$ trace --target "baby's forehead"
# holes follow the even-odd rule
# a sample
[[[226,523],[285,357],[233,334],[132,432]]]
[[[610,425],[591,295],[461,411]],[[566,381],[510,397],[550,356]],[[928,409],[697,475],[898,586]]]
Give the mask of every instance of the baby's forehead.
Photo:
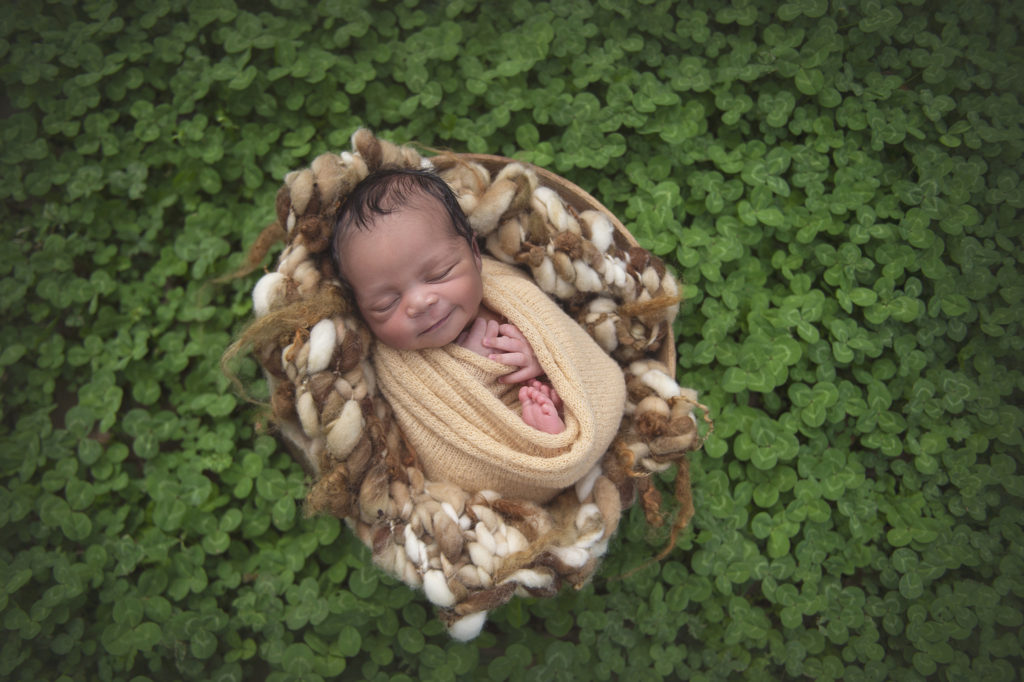
[[[354,259],[364,261],[364,265],[377,264],[390,260],[387,265],[407,273],[411,267],[423,266],[432,254],[437,255],[439,251],[449,253],[459,250],[457,245],[465,240],[446,202],[424,187],[394,186],[390,191],[367,205],[361,216],[339,222],[334,242],[334,256],[339,275],[354,290],[362,289],[363,281],[359,273],[365,271]],[[393,248],[404,252],[402,260],[394,261],[385,257],[384,251]],[[401,249],[403,245],[415,246],[409,250]]]
[[[460,247],[465,243],[443,209],[433,210],[429,207],[410,205],[377,217],[360,228],[351,230],[342,244],[339,260],[352,288],[360,288],[364,283],[360,274],[365,274],[373,280],[386,279],[387,274],[379,269],[382,265],[393,274],[434,267],[462,252]]]
[[[383,223],[392,219],[395,215],[410,214],[416,214],[429,217],[429,221],[425,224],[431,227],[443,227],[450,236],[456,239],[460,238],[458,230],[444,204],[440,199],[421,190],[417,189],[415,194],[409,194],[385,207],[386,213],[371,215],[364,226],[364,232],[371,232],[377,228]]]

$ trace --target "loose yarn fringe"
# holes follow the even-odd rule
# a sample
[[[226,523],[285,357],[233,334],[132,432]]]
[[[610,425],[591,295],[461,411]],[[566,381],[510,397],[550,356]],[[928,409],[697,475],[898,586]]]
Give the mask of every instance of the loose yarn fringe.
[[[648,477],[678,463],[676,498],[681,502],[672,540],[693,514],[686,453],[701,446],[694,409],[707,413],[694,392],[675,383],[673,370],[655,359],[661,345],[672,342],[671,325],[679,303],[679,287],[661,261],[620,234],[605,214],[594,209],[577,213],[528,166],[510,162],[494,176],[481,165],[453,153],[424,158],[410,148],[396,146],[361,128],[352,137],[353,152],[319,155],[309,168],[289,173],[276,198],[276,219],[258,245],[283,232],[287,244],[274,271],[263,276],[252,291],[256,320],[226,355],[251,345],[269,380],[273,415],[282,436],[314,481],[307,498],[308,514],[328,513],[344,519],[370,549],[376,565],[426,594],[455,638],[468,641],[481,631],[487,612],[516,596],[552,596],[566,583],[581,588],[592,576],[624,511],[640,496],[651,521],[659,522],[660,497]],[[490,491],[468,492],[446,482],[426,480],[377,386],[370,356],[372,339],[335,276],[329,252],[333,216],[350,190],[370,172],[383,166],[432,167],[453,187],[486,252],[498,259],[527,269],[541,289],[555,298],[624,369],[628,405],[617,436],[602,462],[578,483],[544,506],[503,498]]]

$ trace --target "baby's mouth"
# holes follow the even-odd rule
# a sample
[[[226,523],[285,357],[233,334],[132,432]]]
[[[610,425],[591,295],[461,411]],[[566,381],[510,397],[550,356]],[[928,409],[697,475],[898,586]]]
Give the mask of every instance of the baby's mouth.
[[[435,331],[445,324],[452,314],[452,310],[449,310],[442,318],[432,325],[420,333],[420,336],[429,334]]]

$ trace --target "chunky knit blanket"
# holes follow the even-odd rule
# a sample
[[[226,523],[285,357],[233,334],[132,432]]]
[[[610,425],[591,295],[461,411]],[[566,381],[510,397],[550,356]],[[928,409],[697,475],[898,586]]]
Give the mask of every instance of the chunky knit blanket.
[[[675,469],[674,532],[684,527],[693,514],[686,454],[701,445],[694,410],[705,412],[694,391],[675,383],[671,325],[679,305],[679,287],[659,259],[640,247],[603,207],[577,187],[526,164],[448,153],[427,157],[359,130],[353,135],[351,152],[321,154],[307,168],[289,173],[276,198],[276,218],[253,247],[248,263],[256,268],[274,239],[287,242],[275,266],[253,289],[254,319],[225,355],[225,362],[250,347],[265,371],[276,431],[311,478],[306,512],[339,516],[372,551],[374,564],[427,595],[454,638],[469,639],[480,633],[488,612],[518,595],[552,596],[565,584],[583,586],[594,574],[625,509],[638,500],[652,525],[662,521],[662,496],[650,475]],[[618,365],[619,380],[597,388],[555,374],[556,388],[568,396],[579,433],[594,428],[593,448],[551,485],[575,484],[545,503],[531,502],[532,484],[521,491],[476,490],[477,482],[453,482],[444,467],[445,452],[422,444],[410,448],[409,433],[394,416],[404,399],[392,401],[379,387],[372,337],[337,280],[328,249],[335,212],[356,183],[378,167],[433,167],[454,189],[486,254],[524,272]],[[522,476],[505,456],[493,460],[502,476]],[[513,323],[530,328],[529,316],[505,313]],[[577,406],[576,388],[582,386],[591,407]],[[599,444],[615,424],[618,428],[606,449]],[[556,363],[558,347],[543,362]],[[573,339],[564,346],[584,346]]]
[[[483,259],[484,304],[519,328],[531,345],[544,372],[563,400],[566,429],[558,434],[548,434],[526,425],[515,410],[517,386],[499,383],[496,379],[514,369],[451,343],[447,347],[413,351],[396,350],[378,343],[373,352],[380,389],[394,411],[398,422],[428,478],[448,481],[470,492],[492,490],[504,496],[545,503],[558,492],[575,484],[599,461],[617,433],[625,404],[625,387],[621,369],[590,336],[520,270],[490,259]]]

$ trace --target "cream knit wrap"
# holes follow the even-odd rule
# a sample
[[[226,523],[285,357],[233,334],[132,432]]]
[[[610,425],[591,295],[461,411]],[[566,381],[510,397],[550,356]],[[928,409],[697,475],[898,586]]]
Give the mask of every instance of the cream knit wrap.
[[[440,348],[417,351],[396,350],[377,343],[373,353],[380,388],[394,410],[398,422],[429,479],[451,482],[468,491],[494,490],[504,496],[542,503],[578,481],[601,459],[619,429],[626,397],[622,370],[573,319],[567,315],[520,270],[485,257],[483,267],[483,304],[519,328],[531,345],[542,368],[563,401],[565,430],[558,434],[548,434],[524,424],[519,410],[517,385],[502,384],[496,380],[514,369],[453,344]]]

